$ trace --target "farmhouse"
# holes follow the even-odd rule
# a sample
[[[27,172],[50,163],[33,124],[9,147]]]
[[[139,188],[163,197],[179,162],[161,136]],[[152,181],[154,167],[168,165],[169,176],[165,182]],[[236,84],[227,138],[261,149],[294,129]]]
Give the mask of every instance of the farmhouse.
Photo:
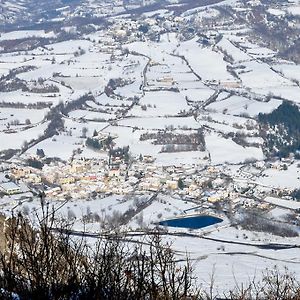
[[[73,177],[64,177],[66,178],[61,178],[59,181],[59,183],[63,185],[66,184],[70,184],[75,182],[75,178]]]
[[[16,168],[12,169],[12,176],[16,179],[24,178],[24,177],[29,175],[30,173],[30,169],[28,168]]]
[[[220,86],[222,86],[224,88],[240,88],[242,87],[242,83],[240,81],[236,81],[224,80],[225,81],[220,81]]]

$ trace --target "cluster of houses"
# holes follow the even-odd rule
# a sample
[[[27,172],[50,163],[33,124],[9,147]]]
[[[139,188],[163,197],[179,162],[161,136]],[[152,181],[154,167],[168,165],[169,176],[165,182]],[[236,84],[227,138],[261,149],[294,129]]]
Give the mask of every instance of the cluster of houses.
[[[258,203],[256,199],[268,196],[265,190],[256,189],[254,184],[247,180],[247,172],[240,171],[236,174],[239,179],[235,180],[234,175],[226,173],[226,167],[222,166],[215,167],[211,166],[206,167],[198,165],[160,166],[155,163],[155,159],[150,156],[142,156],[128,163],[124,159],[110,165],[108,160],[101,159],[77,160],[68,163],[56,162],[44,166],[42,170],[36,169],[28,166],[13,164],[6,173],[5,179],[0,184],[0,190],[3,194],[10,195],[22,193],[21,184],[28,186],[31,191],[36,192],[43,191],[47,198],[59,200],[72,199],[85,199],[113,194],[123,195],[146,194],[159,191],[162,193],[176,195],[184,200],[198,202],[204,205],[214,205],[220,201],[229,201],[233,207],[238,206],[250,207],[254,206],[265,209],[270,205],[264,202]],[[260,169],[267,166],[257,165],[253,162],[253,167]],[[270,190],[275,196],[277,190]],[[240,180],[243,176],[245,180]]]

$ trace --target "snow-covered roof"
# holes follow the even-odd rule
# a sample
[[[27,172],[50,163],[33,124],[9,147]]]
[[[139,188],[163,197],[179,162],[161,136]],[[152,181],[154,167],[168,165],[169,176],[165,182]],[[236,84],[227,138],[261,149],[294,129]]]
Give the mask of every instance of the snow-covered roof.
[[[20,189],[20,187],[16,184],[13,182],[5,182],[7,183],[2,183],[0,186],[2,189],[7,190]]]

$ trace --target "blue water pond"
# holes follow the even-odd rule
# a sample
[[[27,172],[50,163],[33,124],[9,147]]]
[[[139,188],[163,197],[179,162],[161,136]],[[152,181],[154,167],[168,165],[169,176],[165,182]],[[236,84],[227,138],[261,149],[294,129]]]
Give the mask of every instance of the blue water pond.
[[[174,219],[166,220],[159,222],[159,225],[174,227],[197,229],[202,228],[222,222],[223,220],[219,218],[207,215],[202,215],[198,216],[195,216],[178,218]]]

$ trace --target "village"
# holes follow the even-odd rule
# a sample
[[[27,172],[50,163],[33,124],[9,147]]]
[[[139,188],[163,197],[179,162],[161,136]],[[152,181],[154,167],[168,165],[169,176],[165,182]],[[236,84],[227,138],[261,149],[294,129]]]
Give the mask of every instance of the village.
[[[234,209],[255,207],[264,211],[270,210],[277,203],[268,201],[269,197],[284,199],[279,206],[289,208],[289,202],[296,204],[296,210],[300,204],[292,200],[293,189],[283,188],[259,183],[258,179],[264,171],[269,169],[279,172],[287,169],[289,165],[297,164],[293,159],[286,159],[281,162],[276,161],[273,163],[260,161],[242,165],[231,166],[222,165],[218,166],[200,165],[160,166],[155,163],[155,158],[148,155],[131,158],[128,162],[120,152],[116,151],[115,155],[106,159],[76,159],[66,162],[57,160],[39,169],[26,165],[21,160],[9,163],[3,163],[1,167],[0,186],[3,200],[7,198],[12,206],[29,201],[38,196],[42,193],[47,201],[63,201],[67,200],[73,202],[91,199],[98,199],[100,205],[101,199],[111,195],[116,195],[133,197],[147,195],[154,193],[169,195],[200,205],[202,210],[210,209],[214,211],[223,209]],[[37,161],[40,157],[36,156],[31,158]],[[8,201],[3,201],[2,205],[7,205]]]
[[[117,232],[133,244],[146,242],[148,233],[161,232],[163,241],[170,244],[180,262],[187,252],[204,287],[215,274],[217,287],[222,291],[247,281],[275,265],[287,267],[299,275],[300,182],[299,117],[299,60],[293,41],[299,38],[299,6],[296,2],[264,1],[188,1],[86,0],[84,5],[77,5],[76,1],[55,7],[57,1],[45,3],[45,7],[51,7],[51,14],[37,12],[35,17],[25,10],[17,16],[6,19],[8,26],[0,24],[0,150],[0,211],[4,219],[21,214],[35,228],[47,210],[53,213],[55,224],[68,224],[76,238],[86,233],[89,246],[101,236],[113,236]],[[210,223],[201,223],[208,218]]]

